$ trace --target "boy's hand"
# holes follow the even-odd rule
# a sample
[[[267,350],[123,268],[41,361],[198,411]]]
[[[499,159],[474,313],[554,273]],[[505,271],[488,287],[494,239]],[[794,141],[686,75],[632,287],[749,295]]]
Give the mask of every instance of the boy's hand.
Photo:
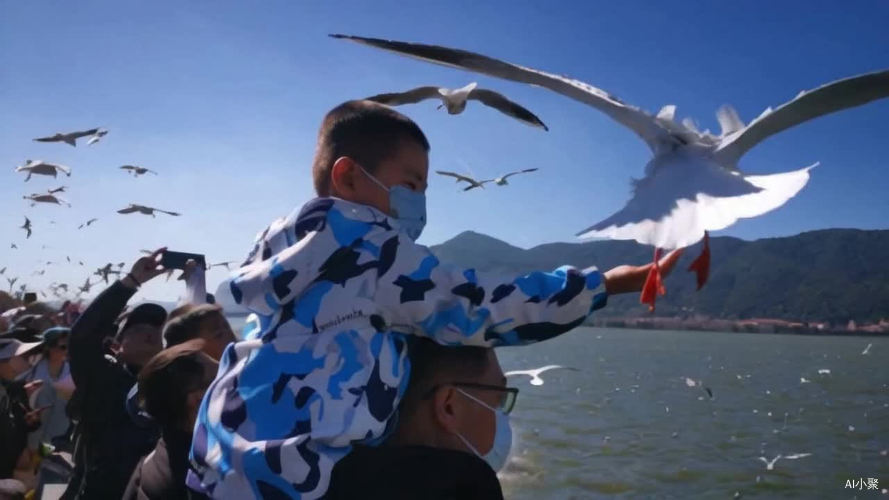
[[[643,266],[620,265],[604,273],[606,291],[610,295],[625,293],[640,292],[642,289],[650,269],[655,264],[651,263]],[[659,265],[662,277],[668,276],[678,261],[684,249],[677,249],[669,253],[659,261]]]

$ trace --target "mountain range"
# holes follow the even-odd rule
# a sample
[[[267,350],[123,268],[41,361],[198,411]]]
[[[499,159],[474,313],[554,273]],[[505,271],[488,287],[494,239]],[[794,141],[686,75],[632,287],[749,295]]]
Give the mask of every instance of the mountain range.
[[[869,322],[889,317],[889,230],[828,229],[802,233],[794,236],[747,241],[731,237],[711,237],[711,272],[709,281],[700,292],[695,290],[694,275],[685,270],[700,250],[699,245],[687,249],[673,273],[666,280],[667,295],[658,299],[657,316],[700,316],[725,319],[774,318],[796,321],[844,324],[850,320]],[[595,266],[604,271],[621,264],[642,265],[652,260],[653,248],[626,241],[596,241],[580,243],[554,243],[523,249],[486,235],[468,231],[430,249],[443,261],[482,271],[501,273],[508,279],[531,271],[549,271],[566,264],[582,268]],[[602,316],[640,316],[649,314],[646,306],[641,305],[637,294],[609,297],[608,307],[596,313]]]

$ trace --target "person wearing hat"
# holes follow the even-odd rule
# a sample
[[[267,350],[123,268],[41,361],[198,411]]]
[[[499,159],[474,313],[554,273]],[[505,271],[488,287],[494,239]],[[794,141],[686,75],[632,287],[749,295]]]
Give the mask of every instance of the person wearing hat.
[[[36,385],[27,386],[24,382],[15,380],[28,369],[26,357],[41,346],[41,342],[23,343],[13,338],[0,338],[0,444],[0,479],[11,478],[18,462],[26,448],[28,433],[38,428],[40,423],[40,409],[36,410],[32,409],[29,403],[29,394]]]
[[[64,443],[57,442],[66,435],[70,425],[70,420],[66,414],[66,405],[75,388],[68,361],[68,342],[71,329],[63,327],[52,327],[41,333],[42,343],[41,357],[25,375],[25,381],[42,381],[42,386],[35,395],[33,404],[35,408],[46,407],[47,409],[42,415],[40,428],[29,436],[28,448],[36,451],[41,443],[48,443],[58,447]]]
[[[122,320],[120,328],[115,332],[114,323],[141,285],[164,272],[158,261],[163,248],[136,261],[129,272],[98,295],[72,326],[69,342],[70,370],[77,389],[71,405],[78,420],[77,441],[75,452],[76,471],[64,498],[97,499],[120,499],[138,460],[155,446],[159,433],[155,426],[145,426],[131,419],[126,409],[127,395],[144,365],[162,349],[162,329],[168,314],[160,305],[147,303],[139,304]],[[107,337],[113,337],[113,355],[106,350]]]

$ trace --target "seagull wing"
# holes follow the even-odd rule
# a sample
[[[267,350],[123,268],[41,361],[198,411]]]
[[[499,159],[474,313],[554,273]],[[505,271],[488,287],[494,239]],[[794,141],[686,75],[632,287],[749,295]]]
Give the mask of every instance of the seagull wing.
[[[501,179],[505,179],[511,176],[519,174],[533,172],[538,170],[538,168],[533,168],[529,169],[526,169],[518,171],[511,172],[502,176]]]
[[[769,108],[739,132],[724,137],[716,151],[717,156],[725,160],[724,164],[734,164],[749,150],[770,136],[811,119],[848,108],[862,105],[877,99],[889,97],[889,69],[856,76],[835,81],[809,91],[803,91],[797,97],[774,110]]]
[[[627,105],[615,97],[602,90],[581,81],[513,64],[479,54],[463,50],[424,44],[403,42],[338,34],[332,34],[333,38],[344,39],[410,56],[434,63],[466,70],[505,79],[543,87],[594,107],[635,132],[654,150],[660,139],[666,132],[651,115],[635,107]]]
[[[476,184],[479,182],[474,179],[470,177],[458,173],[447,171],[443,171],[437,170],[436,173],[440,175],[456,178],[458,182],[461,181],[469,182],[471,184]]]
[[[431,86],[423,86],[408,91],[397,93],[386,93],[372,96],[365,99],[368,100],[391,106],[396,106],[400,105],[417,103],[430,98],[441,98],[439,87]]]
[[[168,211],[157,209],[152,209],[155,210],[157,212],[163,213],[172,216],[180,216],[181,214],[176,212]]]
[[[676,169],[658,168],[651,174],[635,184],[633,197],[622,209],[606,219],[578,233],[579,237],[601,237],[631,240],[665,249],[679,248],[693,244],[703,238],[705,231],[723,229],[741,218],[755,217],[779,207],[799,192],[809,180],[809,171],[814,165],[793,171],[776,174],[743,176],[715,164],[705,163],[675,164]]]
[[[781,457],[784,459],[796,459],[803,458],[813,455],[810,453],[797,453],[799,454],[794,454],[783,456]]]
[[[41,142],[57,142],[62,140],[61,138],[54,136],[48,136],[46,137],[36,138],[32,140],[34,141]]]
[[[131,204],[130,206],[123,209],[117,211],[117,213],[123,214],[127,214],[134,213],[138,211],[139,211],[139,207],[136,206]]]
[[[70,176],[71,170],[69,167],[62,165],[53,165],[54,168],[61,171],[67,175]]]
[[[531,125],[542,128],[548,131],[548,127],[535,115],[530,111],[522,106],[508,99],[504,96],[494,91],[483,89],[475,89],[470,92],[468,99],[472,99],[477,100],[490,107],[497,109],[505,114]]]
[[[94,135],[100,130],[97,127],[92,129],[72,132],[66,135],[72,139],[76,139],[87,136]]]

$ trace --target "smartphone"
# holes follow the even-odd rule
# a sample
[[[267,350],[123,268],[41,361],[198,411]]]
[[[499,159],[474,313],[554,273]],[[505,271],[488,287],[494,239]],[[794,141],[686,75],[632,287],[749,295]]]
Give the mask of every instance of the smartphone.
[[[169,251],[169,250],[162,253],[161,264],[165,269],[184,269],[185,265],[188,260],[194,260],[202,269],[206,270],[206,260],[204,255],[191,253]]]
[[[36,302],[37,302],[37,294],[34,292],[26,292],[23,297],[23,303],[26,305]]]

